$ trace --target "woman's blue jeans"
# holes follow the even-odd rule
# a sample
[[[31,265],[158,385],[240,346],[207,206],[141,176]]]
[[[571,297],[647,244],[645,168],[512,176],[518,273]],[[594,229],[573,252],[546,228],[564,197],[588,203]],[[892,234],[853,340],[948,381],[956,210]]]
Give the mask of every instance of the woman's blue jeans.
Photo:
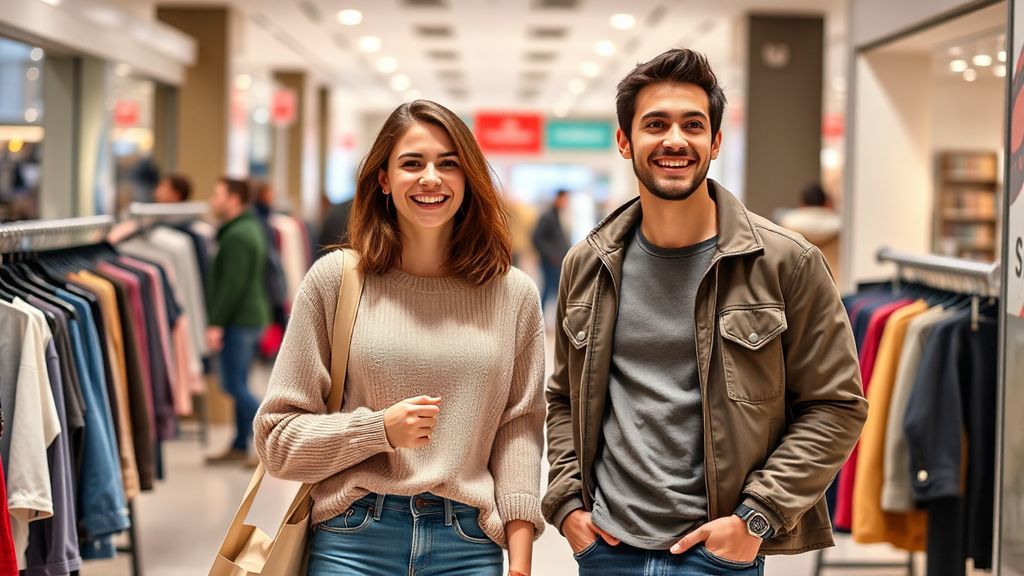
[[[426,493],[412,497],[370,494],[354,503],[346,512],[313,527],[308,568],[308,576],[501,576],[503,571],[503,554],[501,548],[484,534],[478,523],[478,509]]]

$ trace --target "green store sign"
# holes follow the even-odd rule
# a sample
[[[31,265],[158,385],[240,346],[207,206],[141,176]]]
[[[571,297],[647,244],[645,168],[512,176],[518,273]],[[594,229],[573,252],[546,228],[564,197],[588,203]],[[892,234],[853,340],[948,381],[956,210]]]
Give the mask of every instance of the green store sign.
[[[546,141],[548,150],[606,150],[614,146],[614,129],[611,123],[602,121],[575,121],[549,120],[546,124]]]

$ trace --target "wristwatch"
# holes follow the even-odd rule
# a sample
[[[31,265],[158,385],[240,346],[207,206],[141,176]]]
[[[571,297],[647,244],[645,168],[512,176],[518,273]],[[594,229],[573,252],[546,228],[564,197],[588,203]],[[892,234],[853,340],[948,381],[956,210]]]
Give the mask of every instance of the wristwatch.
[[[766,540],[771,538],[774,534],[774,530],[768,520],[763,514],[744,504],[740,504],[733,513],[746,523],[748,533],[753,536]]]

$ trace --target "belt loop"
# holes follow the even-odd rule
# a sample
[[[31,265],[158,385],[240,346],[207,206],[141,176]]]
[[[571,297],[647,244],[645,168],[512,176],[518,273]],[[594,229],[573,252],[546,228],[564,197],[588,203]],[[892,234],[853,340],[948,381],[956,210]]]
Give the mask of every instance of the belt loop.
[[[381,514],[383,509],[385,498],[385,494],[376,494],[376,501],[374,509],[374,520],[379,521],[381,518]]]
[[[451,500],[447,498],[444,498],[445,520],[445,527],[451,527],[453,522],[453,512]]]

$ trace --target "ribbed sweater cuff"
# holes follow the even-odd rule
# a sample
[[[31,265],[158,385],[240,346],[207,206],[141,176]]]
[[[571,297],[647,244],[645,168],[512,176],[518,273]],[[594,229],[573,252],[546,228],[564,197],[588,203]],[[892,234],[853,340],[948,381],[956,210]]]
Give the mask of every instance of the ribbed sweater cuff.
[[[358,413],[350,415],[346,438],[347,448],[357,450],[366,450],[375,454],[382,452],[391,452],[395,450],[387,440],[386,431],[384,424],[384,410],[374,412]]]
[[[501,496],[497,500],[497,508],[503,523],[507,524],[515,520],[522,520],[535,524],[535,537],[539,537],[543,531],[545,526],[541,510],[541,502],[537,496],[529,494],[518,493]]]

